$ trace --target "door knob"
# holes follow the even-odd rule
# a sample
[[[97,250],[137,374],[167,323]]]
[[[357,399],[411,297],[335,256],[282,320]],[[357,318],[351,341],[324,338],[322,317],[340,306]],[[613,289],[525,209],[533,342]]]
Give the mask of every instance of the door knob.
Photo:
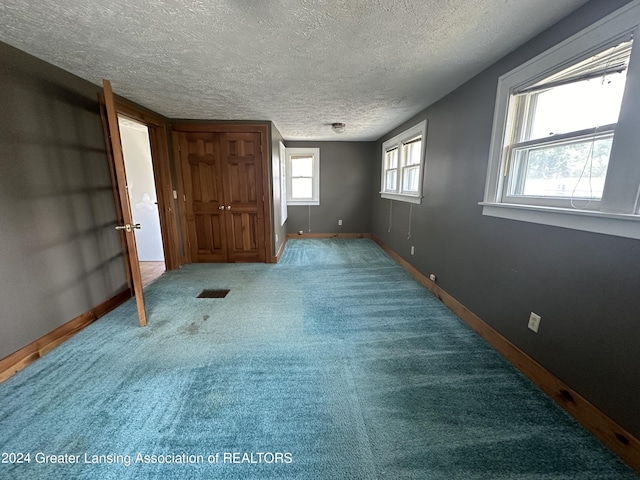
[[[231,205],[228,205],[226,208],[226,210],[231,210],[232,206],[231,208]]]
[[[223,210],[226,208],[224,207],[226,206],[222,205],[218,207],[219,210]]]
[[[124,230],[128,233],[129,233],[135,229],[140,229],[142,225],[138,224],[131,224],[119,225],[114,228],[119,231]]]

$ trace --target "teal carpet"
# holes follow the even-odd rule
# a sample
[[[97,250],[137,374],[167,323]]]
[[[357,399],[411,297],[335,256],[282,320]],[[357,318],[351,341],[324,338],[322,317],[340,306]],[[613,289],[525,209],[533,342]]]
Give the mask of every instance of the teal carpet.
[[[29,463],[0,463],[1,479],[131,479],[135,478],[272,479],[635,479],[639,478],[497,354],[370,240],[294,240],[289,241],[279,264],[194,264],[166,274],[145,289],[150,326],[138,328],[134,301],[130,300],[0,386],[0,452],[29,453]],[[231,289],[225,299],[197,299],[202,289]],[[5,454],[1,460],[17,460]]]

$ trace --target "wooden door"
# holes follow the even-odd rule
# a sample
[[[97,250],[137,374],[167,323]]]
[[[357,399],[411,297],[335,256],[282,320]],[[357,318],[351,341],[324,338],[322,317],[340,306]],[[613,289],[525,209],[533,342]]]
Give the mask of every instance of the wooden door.
[[[116,227],[125,236],[132,284],[136,301],[140,326],[146,326],[146,316],[144,304],[142,280],[138,260],[135,236],[135,229],[140,228],[140,225],[134,225],[133,222],[127,186],[126,175],[115,102],[111,86],[109,80],[103,80],[103,90],[106,115],[106,120],[112,155],[112,169],[116,181],[122,216],[124,224]]]
[[[265,262],[265,251],[264,202],[261,142],[260,133],[220,133],[220,140],[223,163],[223,174],[228,256],[230,262]]]
[[[227,237],[224,218],[226,204],[223,194],[223,164],[221,160],[219,135],[215,133],[200,133],[178,132],[173,135],[177,150],[177,155],[180,159],[185,195],[189,257],[191,262],[228,262]]]

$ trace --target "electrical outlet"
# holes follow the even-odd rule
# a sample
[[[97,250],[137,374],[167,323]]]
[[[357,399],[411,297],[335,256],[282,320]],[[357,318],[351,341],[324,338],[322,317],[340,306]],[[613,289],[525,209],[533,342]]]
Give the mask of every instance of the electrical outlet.
[[[533,332],[538,333],[539,325],[540,325],[541,317],[533,312],[531,312],[530,315],[528,324],[528,328],[533,331]]]
[[[411,246],[410,254],[413,255],[414,255],[415,251],[415,250],[414,246]]]
[[[275,237],[276,244],[279,240],[279,236],[276,232]]]
[[[338,220],[338,225],[341,226],[343,225],[343,221],[341,220],[342,219]]]
[[[436,275],[432,273],[430,274],[429,275],[429,279],[434,282],[436,282]]]

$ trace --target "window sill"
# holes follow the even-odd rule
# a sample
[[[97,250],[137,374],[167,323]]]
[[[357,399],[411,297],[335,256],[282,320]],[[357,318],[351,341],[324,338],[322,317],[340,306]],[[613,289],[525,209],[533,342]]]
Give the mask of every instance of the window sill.
[[[421,204],[422,200],[422,196],[413,196],[380,192],[381,198],[416,204]]]
[[[319,200],[298,201],[292,200],[287,200],[287,206],[316,206],[320,205],[320,204]]]
[[[483,202],[478,203],[483,207],[483,215],[514,220],[591,232],[636,239],[640,239],[640,215],[616,214],[582,210],[575,210],[562,208]]]

